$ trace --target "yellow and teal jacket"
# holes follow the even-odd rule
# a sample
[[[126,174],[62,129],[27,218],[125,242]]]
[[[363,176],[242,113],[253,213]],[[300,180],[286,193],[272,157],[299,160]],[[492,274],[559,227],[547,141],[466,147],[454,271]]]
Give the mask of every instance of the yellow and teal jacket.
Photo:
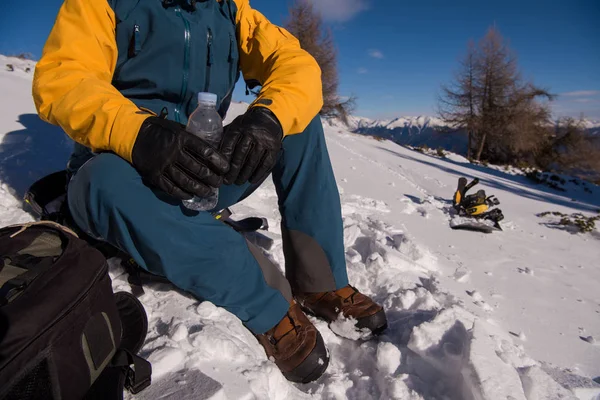
[[[218,94],[219,111],[223,116],[229,106],[233,89],[241,71],[246,82],[252,81],[262,86],[260,93],[251,106],[267,107],[277,116],[286,135],[301,133],[322,107],[321,72],[315,60],[301,48],[298,41],[287,31],[270,23],[263,15],[250,7],[248,0],[65,0],[43,50],[42,56],[36,67],[33,84],[34,102],[41,118],[62,128],[76,142],[95,151],[112,151],[130,162],[132,149],[141,123],[152,114],[168,112],[168,118],[184,123],[197,105],[196,92],[206,91]]]

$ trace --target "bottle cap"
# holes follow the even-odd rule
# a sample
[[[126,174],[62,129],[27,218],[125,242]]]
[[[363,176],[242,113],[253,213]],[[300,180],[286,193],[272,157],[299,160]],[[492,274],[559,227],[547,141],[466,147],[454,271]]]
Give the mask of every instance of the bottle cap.
[[[216,104],[217,102],[217,95],[212,93],[204,92],[199,92],[197,96],[198,100],[198,103],[205,103]]]

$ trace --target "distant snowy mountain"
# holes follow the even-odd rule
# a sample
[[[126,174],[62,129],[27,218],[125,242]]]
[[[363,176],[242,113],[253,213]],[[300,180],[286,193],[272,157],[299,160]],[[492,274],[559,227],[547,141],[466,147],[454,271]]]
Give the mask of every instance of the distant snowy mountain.
[[[593,136],[598,139],[600,139],[600,120],[594,120],[584,119],[583,121],[583,125],[587,131],[589,135]]]
[[[441,119],[429,116],[401,116],[387,120],[374,120],[366,118],[356,117],[351,117],[349,120],[350,130],[357,133],[382,137],[403,145],[419,146],[424,145],[433,148],[441,147],[447,150],[463,154],[466,153],[467,139],[466,133],[461,131],[450,131]]]
[[[467,136],[465,131],[453,131],[439,118],[428,116],[403,116],[387,120],[376,120],[352,115],[349,119],[349,130],[357,133],[382,137],[403,145],[419,146],[426,145],[431,148],[441,148],[461,154],[466,154]],[[600,120],[584,119],[583,126],[589,135],[600,138]]]
[[[416,131],[417,133],[421,133],[425,129],[430,128],[443,127],[445,124],[438,118],[426,116],[402,116],[388,120],[375,120],[359,117],[352,117],[350,120],[350,127],[356,129],[367,129],[380,128],[390,130],[398,129],[399,128],[404,129],[404,128]]]
[[[590,129],[595,129],[597,133],[600,133],[600,120],[583,119],[583,126],[587,129],[592,130]]]

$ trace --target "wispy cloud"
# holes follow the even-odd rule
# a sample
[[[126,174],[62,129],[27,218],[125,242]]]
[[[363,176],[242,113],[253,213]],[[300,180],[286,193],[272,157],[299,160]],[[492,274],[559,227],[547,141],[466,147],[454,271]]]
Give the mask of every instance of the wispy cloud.
[[[369,52],[369,56],[375,58],[379,59],[383,59],[384,57],[383,53],[379,50],[375,49],[370,49]]]
[[[562,96],[575,97],[589,97],[593,96],[600,95],[600,90],[580,90],[582,91],[578,91],[566,92],[561,94]]]
[[[598,99],[586,98],[576,98],[578,99],[574,99],[573,102],[587,104],[599,104],[600,102],[600,100]]]
[[[366,68],[362,67],[360,68],[358,68],[357,73],[361,74],[365,74],[369,72],[368,71]]]
[[[596,119],[598,118],[600,111],[600,91],[579,91],[577,95],[567,95],[564,93],[551,103],[551,107],[555,116],[566,116],[577,117],[582,114],[587,118]]]
[[[369,0],[309,0],[313,5],[316,11],[320,13],[324,20],[338,22],[344,22],[348,21],[354,17],[360,12],[369,8]]]

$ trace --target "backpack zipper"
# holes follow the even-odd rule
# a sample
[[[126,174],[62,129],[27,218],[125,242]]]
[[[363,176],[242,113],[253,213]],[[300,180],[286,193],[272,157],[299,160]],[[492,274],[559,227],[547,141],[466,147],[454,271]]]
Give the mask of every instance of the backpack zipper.
[[[184,31],[184,65],[182,75],[182,84],[180,94],[180,101],[174,110],[175,118],[176,122],[181,122],[181,113],[183,106],[184,101],[187,90],[190,66],[189,63],[190,43],[191,39],[190,27],[189,23],[186,19],[181,12],[181,8],[177,7],[175,10],[176,14],[183,20],[185,28]]]
[[[211,71],[211,65],[213,64],[212,43],[213,38],[212,34],[212,30],[208,27],[207,34],[207,63],[205,79],[205,86],[204,91],[206,92],[210,91],[209,90]]]

